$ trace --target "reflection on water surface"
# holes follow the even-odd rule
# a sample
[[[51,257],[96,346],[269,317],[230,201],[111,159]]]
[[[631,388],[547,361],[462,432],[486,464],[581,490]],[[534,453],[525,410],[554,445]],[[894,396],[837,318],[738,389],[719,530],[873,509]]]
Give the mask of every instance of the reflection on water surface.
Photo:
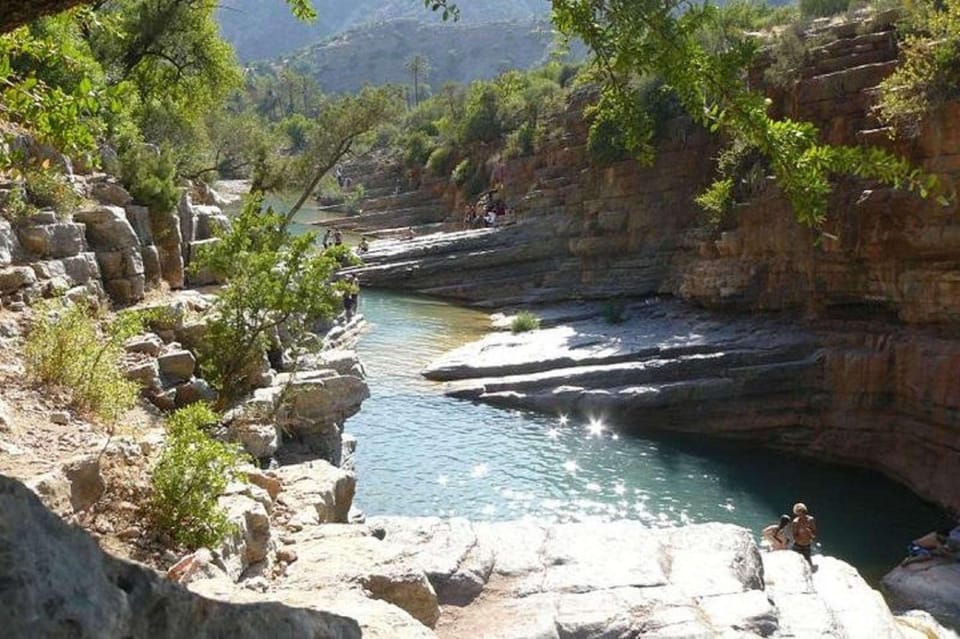
[[[442,396],[439,385],[421,378],[419,371],[438,354],[481,336],[489,324],[486,314],[424,298],[367,290],[361,296],[360,309],[372,326],[360,341],[359,352],[368,372],[372,395],[359,414],[348,421],[346,430],[358,437],[358,505],[369,514],[464,516],[474,519],[498,520],[534,517],[557,521],[630,518],[658,527],[705,521],[733,522],[756,530],[776,520],[795,500],[803,499],[819,518],[823,550],[853,563],[874,580],[899,559],[908,541],[939,523],[940,513],[900,487],[874,473],[807,462],[759,450],[667,438],[644,439],[618,434],[616,424],[504,410]]]

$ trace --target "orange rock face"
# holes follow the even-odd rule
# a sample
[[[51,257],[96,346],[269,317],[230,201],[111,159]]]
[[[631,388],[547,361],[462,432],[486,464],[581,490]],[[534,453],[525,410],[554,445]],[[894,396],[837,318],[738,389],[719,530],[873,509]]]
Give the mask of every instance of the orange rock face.
[[[718,142],[680,118],[663,127],[656,161],[647,168],[629,160],[604,168],[590,163],[581,106],[573,103],[560,122],[563,135],[547,142],[535,156],[508,162],[504,171],[506,200],[516,211],[519,231],[481,255],[461,247],[461,269],[452,272],[442,248],[403,274],[402,286],[497,305],[617,295],[671,295],[704,307],[743,312],[785,311],[800,319],[830,321],[823,331],[823,395],[814,414],[779,414],[776,422],[805,428],[810,433],[795,443],[800,452],[880,469],[926,496],[960,512],[960,399],[960,314],[960,218],[956,204],[948,207],[863,180],[844,179],[836,187],[822,234],[801,226],[773,182],[758,175],[753,197],[717,228],[708,224],[693,199],[711,181]],[[789,88],[769,89],[774,112],[817,124],[826,142],[848,145],[869,143],[887,148],[937,175],[947,193],[960,187],[960,103],[946,104],[922,122],[916,138],[893,141],[871,113],[878,83],[896,67],[898,49],[890,16],[866,24],[834,26],[827,43],[816,48]],[[721,435],[739,426],[718,419],[714,429]],[[394,284],[388,268],[381,284]]]

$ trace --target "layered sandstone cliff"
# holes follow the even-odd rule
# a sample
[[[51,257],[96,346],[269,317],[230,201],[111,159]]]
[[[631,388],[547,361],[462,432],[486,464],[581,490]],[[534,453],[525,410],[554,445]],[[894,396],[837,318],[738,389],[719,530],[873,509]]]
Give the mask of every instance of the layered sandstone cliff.
[[[646,168],[628,160],[605,168],[592,164],[584,144],[586,128],[575,100],[561,121],[564,133],[532,157],[508,162],[505,193],[516,211],[516,223],[505,227],[376,243],[361,277],[369,284],[410,289],[490,306],[518,306],[575,299],[659,296],[676,297],[698,307],[740,315],[764,312],[781,313],[781,322],[810,331],[814,356],[782,383],[792,389],[792,401],[783,402],[783,388],[738,384],[725,391],[722,404],[750,406],[751,410],[714,413],[693,410],[689,394],[643,407],[645,420],[665,428],[743,436],[811,455],[879,469],[940,504],[960,511],[960,486],[952,479],[960,465],[960,395],[954,382],[960,369],[960,344],[954,339],[960,326],[960,220],[956,209],[860,180],[842,180],[832,196],[825,229],[815,232],[799,224],[773,182],[759,176],[750,199],[718,227],[707,223],[692,199],[711,177],[717,141],[677,120],[666,127],[655,163]],[[805,65],[788,88],[768,91],[777,113],[817,123],[825,139],[836,144],[878,144],[893,149],[938,176],[948,192],[960,179],[960,104],[945,104],[920,124],[918,137],[893,142],[871,113],[878,83],[895,68],[898,52],[893,15],[879,15],[866,21],[823,27]],[[729,363],[719,365],[700,377],[728,377]],[[680,321],[676,337],[686,334]],[[620,387],[613,377],[607,388]]]

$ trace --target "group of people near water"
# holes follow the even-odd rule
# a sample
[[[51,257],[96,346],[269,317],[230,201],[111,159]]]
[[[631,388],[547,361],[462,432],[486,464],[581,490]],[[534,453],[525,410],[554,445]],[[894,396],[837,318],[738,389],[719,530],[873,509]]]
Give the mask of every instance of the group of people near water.
[[[761,535],[766,546],[771,550],[793,550],[801,554],[812,567],[812,547],[817,538],[817,528],[815,519],[809,512],[806,505],[799,501],[792,507],[793,517],[785,514],[781,516],[779,522],[766,527],[762,530]]]
[[[809,513],[805,503],[799,502],[792,507],[793,517],[785,514],[781,516],[779,522],[769,525],[761,531],[762,543],[770,550],[793,550],[800,553],[812,567],[812,548],[817,538],[817,528],[815,518]],[[907,550],[907,556],[900,565],[905,566],[913,563],[927,561],[936,558],[942,558],[960,561],[960,524],[954,527],[938,529],[911,541]]]
[[[494,188],[485,192],[476,203],[466,205],[464,211],[464,228],[494,227],[499,225],[508,212],[504,199],[494,197],[498,189]]]
[[[955,559],[960,561],[960,524],[952,528],[944,528],[933,531],[914,540],[908,545],[907,556],[899,565],[904,566],[914,563],[928,561],[936,558]]]
[[[335,246],[340,246],[344,244],[342,232],[338,229],[334,229],[332,230],[328,228],[325,232],[322,241],[322,247],[325,249]],[[366,253],[370,249],[369,242],[366,236],[363,236],[357,246],[357,252],[361,254]]]

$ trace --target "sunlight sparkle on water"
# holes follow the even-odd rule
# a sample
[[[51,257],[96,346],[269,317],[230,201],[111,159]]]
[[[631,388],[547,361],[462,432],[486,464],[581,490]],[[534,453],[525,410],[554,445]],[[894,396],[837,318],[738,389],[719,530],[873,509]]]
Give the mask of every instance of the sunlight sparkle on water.
[[[591,419],[588,426],[588,431],[590,436],[600,436],[604,429],[604,425],[601,420],[597,419]]]
[[[563,468],[568,472],[573,473],[578,470],[578,463],[574,460],[568,460],[563,464]]]
[[[616,495],[621,496],[626,493],[626,489],[625,484],[619,483],[614,486],[613,490]]]
[[[554,428],[550,428],[547,432],[547,437],[550,439],[554,440],[558,439],[558,438],[560,434],[558,429]]]
[[[568,416],[562,413],[559,417],[559,422],[561,426],[566,426],[568,423]]]
[[[448,476],[446,475],[439,475],[437,478],[437,483],[442,486],[446,486],[448,484],[449,480]]]
[[[585,487],[587,491],[594,492],[601,492],[602,488],[599,483],[593,482],[588,482]]]
[[[489,466],[485,463],[482,463],[475,465],[471,472],[472,477],[476,478],[480,478],[484,477],[489,474]]]

